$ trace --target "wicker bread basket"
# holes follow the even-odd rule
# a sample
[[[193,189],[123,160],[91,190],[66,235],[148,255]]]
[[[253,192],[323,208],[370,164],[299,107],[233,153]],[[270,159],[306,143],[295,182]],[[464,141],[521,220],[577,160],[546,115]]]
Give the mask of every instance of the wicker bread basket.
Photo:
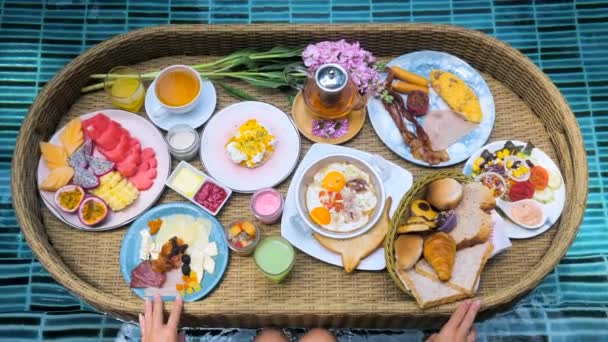
[[[60,284],[96,308],[124,319],[136,321],[143,304],[128,288],[120,274],[118,262],[119,249],[126,228],[97,233],[80,231],[62,224],[41,203],[37,191],[35,172],[40,155],[38,143],[47,140],[61,125],[77,115],[112,107],[103,91],[82,95],[79,89],[88,83],[87,75],[106,72],[117,65],[131,65],[144,72],[153,71],[172,64],[200,64],[244,48],[269,49],[277,45],[298,46],[329,39],[357,40],[382,61],[416,50],[444,51],[464,59],[481,73],[494,95],[497,117],[491,140],[504,139],[530,140],[559,163],[568,194],[563,215],[554,228],[536,238],[514,242],[514,246],[488,263],[477,297],[482,300],[482,310],[491,313],[533,289],[557,264],[574,239],[583,216],[587,192],[587,168],[584,145],[577,123],[565,100],[547,77],[527,58],[515,49],[482,33],[450,26],[422,24],[382,25],[237,25],[218,26],[196,25],[164,26],[136,30],[116,37],[91,48],[63,68],[41,91],[23,122],[14,153],[11,178],[13,205],[24,235],[37,258]],[[252,259],[231,255],[227,271],[220,285],[204,300],[186,304],[182,324],[189,325],[257,327],[267,325],[373,327],[377,328],[425,326],[437,325],[452,312],[456,303],[421,311],[413,300],[397,288],[387,272],[356,272],[346,275],[341,268],[322,263],[302,252],[297,252],[295,268],[281,285],[270,284],[256,268]],[[391,152],[379,139],[368,121],[360,133],[345,145],[377,154],[411,171],[416,179],[438,171],[409,164]],[[224,226],[237,219],[249,218],[249,196],[235,194],[217,217]],[[265,102],[271,102],[289,114],[290,108],[287,97],[275,91],[258,89],[232,81]],[[218,87],[218,110],[237,101]],[[174,192],[166,189],[159,202],[186,201]],[[279,234],[279,225],[260,226],[266,236]],[[291,178],[277,188],[285,194]],[[312,143],[303,139],[302,156]],[[458,172],[461,164],[445,169]]]
[[[396,272],[394,242],[398,235],[397,230],[405,221],[410,215],[410,211],[411,203],[415,200],[425,198],[428,185],[434,181],[443,178],[452,178],[463,184],[471,182],[472,178],[461,173],[450,171],[440,171],[414,181],[412,186],[400,201],[391,219],[390,229],[385,240],[385,255],[387,270],[397,286],[407,294],[411,295],[410,290],[405,287]]]

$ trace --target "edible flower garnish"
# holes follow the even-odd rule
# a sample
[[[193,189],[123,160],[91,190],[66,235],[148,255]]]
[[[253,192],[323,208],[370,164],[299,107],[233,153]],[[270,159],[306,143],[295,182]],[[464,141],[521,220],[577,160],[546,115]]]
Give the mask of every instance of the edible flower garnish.
[[[312,121],[313,125],[312,130],[313,135],[323,138],[330,139],[335,139],[343,137],[348,131],[349,127],[349,119],[335,120],[321,120],[313,119]]]
[[[162,221],[163,222],[161,218],[157,218],[156,220],[151,220],[148,222],[148,226],[150,230],[150,235],[155,235],[159,230],[162,225]]]
[[[376,59],[370,52],[361,48],[359,42],[349,43],[343,40],[337,41],[325,41],[308,45],[304,50],[302,55],[305,66],[309,68],[309,72],[314,73],[321,65],[329,63],[336,63],[344,67],[349,73],[351,78],[357,86],[360,93],[365,94],[375,91],[379,82],[379,76],[378,69],[375,65]]]

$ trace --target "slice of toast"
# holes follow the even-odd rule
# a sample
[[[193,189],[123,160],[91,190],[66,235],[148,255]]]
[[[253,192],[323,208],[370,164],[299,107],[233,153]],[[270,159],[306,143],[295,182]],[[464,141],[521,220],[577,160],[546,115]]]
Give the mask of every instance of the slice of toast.
[[[457,251],[451,279],[444,284],[456,290],[466,293],[470,296],[474,295],[476,291],[476,286],[486,262],[490,256],[493,249],[492,242],[488,242]],[[420,274],[433,279],[440,280],[432,267],[423,259],[416,264],[415,269]]]
[[[345,272],[350,273],[355,270],[361,261],[368,256],[382,245],[390,226],[390,221],[389,212],[392,202],[390,195],[386,200],[384,210],[380,220],[370,230],[363,234],[349,239],[335,239],[323,236],[317,233],[313,233],[314,238],[324,247],[329,250],[342,256],[342,261]]]
[[[458,250],[486,242],[489,238],[492,231],[492,218],[490,212],[495,208],[496,202],[490,190],[479,183],[472,182],[463,186],[463,197],[455,210],[457,221],[456,227],[450,233],[456,242]]]
[[[454,289],[437,280],[424,276],[418,273],[413,269],[407,271],[399,270],[398,268],[397,272],[400,279],[404,284],[412,293],[418,305],[423,309],[425,309],[455,301],[468,297],[466,293]]]

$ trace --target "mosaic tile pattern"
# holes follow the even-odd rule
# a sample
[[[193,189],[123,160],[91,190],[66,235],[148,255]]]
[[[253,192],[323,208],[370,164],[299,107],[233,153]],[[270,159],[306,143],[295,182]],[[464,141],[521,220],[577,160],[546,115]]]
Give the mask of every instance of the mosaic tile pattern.
[[[88,47],[126,31],[147,26],[171,23],[315,23],[422,22],[455,24],[487,33],[507,42],[527,55],[550,76],[568,100],[577,117],[585,141],[589,163],[589,200],[583,225],[574,244],[561,264],[529,295],[516,304],[514,308],[477,325],[480,340],[520,339],[525,340],[565,340],[578,339],[595,340],[608,335],[608,201],[608,29],[608,1],[581,0],[577,1],[538,1],[346,0],[299,0],[284,1],[254,0],[188,1],[184,0],[104,1],[69,0],[25,1],[0,0],[0,295],[0,341],[25,341],[61,338],[77,341],[99,341],[124,340],[137,334],[137,329],[95,312],[54,282],[33,256],[21,234],[11,205],[12,201],[9,187],[12,152],[20,123],[39,90],[60,68]],[[343,341],[398,341],[425,336],[421,331],[375,331],[344,330],[336,332]],[[249,341],[254,330],[192,330],[190,340],[213,341]],[[297,336],[302,331],[294,329],[289,332]]]

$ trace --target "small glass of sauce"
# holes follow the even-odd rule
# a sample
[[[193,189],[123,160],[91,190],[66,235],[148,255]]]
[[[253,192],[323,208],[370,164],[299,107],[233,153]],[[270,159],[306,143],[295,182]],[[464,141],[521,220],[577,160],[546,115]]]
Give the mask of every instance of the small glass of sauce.
[[[272,224],[277,222],[281,216],[284,205],[284,198],[280,192],[272,188],[262,188],[254,193],[251,198],[250,204],[250,208],[256,218],[261,222],[265,224]]]
[[[177,125],[170,128],[166,136],[166,140],[172,155],[178,160],[190,161],[197,155],[200,145],[200,138],[198,132],[188,125],[182,124],[181,125]]]

